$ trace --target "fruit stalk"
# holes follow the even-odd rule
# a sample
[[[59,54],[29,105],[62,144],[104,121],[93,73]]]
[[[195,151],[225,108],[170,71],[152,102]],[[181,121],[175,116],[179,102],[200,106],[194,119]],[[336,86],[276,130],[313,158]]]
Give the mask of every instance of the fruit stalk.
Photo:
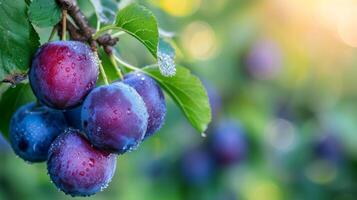
[[[104,47],[102,48],[106,49],[106,52],[111,49],[109,47],[115,45],[119,39],[115,37],[114,38],[112,37],[108,34],[104,34],[99,37],[95,40],[91,37],[95,34],[96,30],[90,26],[87,19],[80,9],[78,5],[76,0],[57,0],[60,5],[61,5],[63,9],[68,10],[68,13],[74,21],[75,25],[67,21],[68,31],[72,39],[82,41],[87,41],[91,46],[94,51],[97,48],[95,44],[95,42],[99,45]]]
[[[62,9],[62,33],[61,40],[66,40],[66,31],[67,27],[66,29],[67,25],[67,11],[66,9]]]

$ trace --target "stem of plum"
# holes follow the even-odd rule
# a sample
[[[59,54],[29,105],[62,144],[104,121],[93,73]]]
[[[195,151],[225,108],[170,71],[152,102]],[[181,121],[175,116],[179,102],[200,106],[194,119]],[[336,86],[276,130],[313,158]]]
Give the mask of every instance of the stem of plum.
[[[123,74],[120,68],[117,63],[113,54],[110,54],[109,56],[110,60],[114,67],[120,79],[123,80],[124,76],[123,78]]]
[[[101,61],[99,58],[97,51],[94,51],[95,54],[99,63],[99,67],[100,71],[101,74],[105,84],[108,85],[109,85],[109,82],[105,71]]]
[[[110,34],[113,38],[116,37],[118,37],[126,33],[127,32],[121,31],[120,31]]]
[[[53,38],[55,35],[57,31],[57,26],[54,26],[49,37],[48,42],[50,42]]]
[[[138,71],[146,74],[150,76],[156,80],[156,81],[161,82],[161,80],[149,73],[141,69],[130,64],[123,60],[118,56],[114,54],[112,56],[118,63],[122,65],[128,69],[135,71]],[[155,65],[150,65],[147,67],[153,66]]]
[[[128,63],[117,56],[113,54],[113,57],[118,63],[131,70],[138,71],[142,71],[141,69],[134,66]]]
[[[104,27],[103,27],[96,32],[92,37],[94,40],[98,39],[99,37],[105,33],[110,30],[122,30],[114,25],[109,25]]]
[[[62,34],[61,38],[62,40],[66,40],[66,34],[67,18],[67,11],[66,9],[62,9]]]

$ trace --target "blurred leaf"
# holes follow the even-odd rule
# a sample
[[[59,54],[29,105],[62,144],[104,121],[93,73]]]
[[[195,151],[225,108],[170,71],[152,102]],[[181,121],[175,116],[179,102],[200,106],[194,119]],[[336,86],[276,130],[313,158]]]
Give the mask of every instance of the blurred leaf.
[[[11,118],[14,112],[21,106],[27,103],[35,100],[35,98],[29,85],[30,84],[26,84],[22,83],[23,84],[19,84],[14,88],[10,88],[5,92],[2,95],[0,99],[1,120],[0,121],[0,131],[6,136],[4,137],[8,137],[8,132]]]
[[[61,18],[61,10],[59,6],[57,4],[55,0],[33,0],[30,5],[29,8],[29,17],[31,22],[37,26],[42,27],[48,27],[53,26],[59,22]]]
[[[159,41],[159,37],[157,21],[152,12],[144,7],[134,3],[126,7],[119,12],[116,18],[115,25],[116,27],[121,29],[133,36],[143,43],[155,58],[157,58],[157,52]]]
[[[100,0],[102,1],[96,0],[90,0],[91,3],[95,9],[95,12],[98,19],[101,24],[110,24],[114,22],[115,18],[116,12],[118,9],[117,2],[116,2],[112,0]]]
[[[158,53],[157,51],[158,60],[158,64],[160,71],[163,76],[174,76],[176,72],[175,57],[175,49],[167,42],[164,39],[160,38],[159,42]]]
[[[23,77],[27,71],[30,65],[31,58],[36,49],[39,45],[39,38],[37,34],[34,30],[27,18],[27,6],[25,1],[4,0],[0,0],[0,41],[1,45],[0,50],[0,56],[1,60],[0,65],[0,80],[11,80],[16,82],[19,77]]]
[[[153,77],[163,88],[174,100],[180,107],[189,121],[193,126],[197,130],[202,133],[206,130],[209,123],[211,119],[211,112],[208,97],[203,85],[200,80],[196,76],[192,75],[188,69],[183,67],[177,67],[176,75],[172,77],[166,77],[161,74],[159,68],[155,66],[144,67],[143,69],[146,73]]]

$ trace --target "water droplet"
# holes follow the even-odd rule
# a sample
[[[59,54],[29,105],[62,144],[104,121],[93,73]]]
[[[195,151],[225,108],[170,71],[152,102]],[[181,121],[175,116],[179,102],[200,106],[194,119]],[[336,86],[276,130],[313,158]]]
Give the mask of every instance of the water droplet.
[[[94,84],[94,81],[92,81],[88,83],[86,89],[88,90],[92,88]]]
[[[89,162],[90,163],[88,163],[90,167],[93,167],[95,163],[95,160],[92,158],[91,157]]]
[[[101,127],[97,127],[97,132],[101,132],[102,128]]]
[[[174,59],[174,57],[168,54],[167,54],[160,52],[158,54],[158,61],[159,69],[162,75],[167,76],[174,76],[176,73],[176,67]]]
[[[65,68],[66,72],[70,72],[70,68],[68,67]]]

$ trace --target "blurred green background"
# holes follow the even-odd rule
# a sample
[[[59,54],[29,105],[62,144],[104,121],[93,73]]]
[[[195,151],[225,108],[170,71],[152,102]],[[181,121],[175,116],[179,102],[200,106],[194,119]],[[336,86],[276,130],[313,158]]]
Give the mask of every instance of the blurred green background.
[[[214,134],[214,126],[224,120],[232,120],[241,126],[247,139],[247,152],[244,158],[233,165],[213,170],[212,175],[199,185],[182,180],[182,172],[179,161],[187,150],[206,143],[208,138],[203,137],[190,126],[180,111],[167,95],[168,110],[165,124],[161,131],[146,141],[135,151],[119,157],[115,176],[107,190],[86,199],[152,200],[226,200],[243,199],[252,200],[319,199],[352,200],[357,198],[357,48],[357,1],[352,0],[148,0],[138,2],[150,8],[155,14],[163,30],[175,33],[174,39],[177,45],[177,62],[189,68],[203,80],[215,98],[210,99],[212,106],[216,107],[212,124],[206,134]],[[55,199],[73,199],[57,190],[48,177],[45,164],[26,164],[12,152],[5,142],[1,142],[0,154],[0,199],[42,200]],[[120,38],[117,48],[124,59],[138,67],[153,63],[151,56],[139,42],[129,36],[125,35]],[[81,0],[85,14],[92,15],[94,11]],[[41,30],[41,40],[45,42],[51,30]],[[107,63],[106,68],[112,79],[117,78]]]

